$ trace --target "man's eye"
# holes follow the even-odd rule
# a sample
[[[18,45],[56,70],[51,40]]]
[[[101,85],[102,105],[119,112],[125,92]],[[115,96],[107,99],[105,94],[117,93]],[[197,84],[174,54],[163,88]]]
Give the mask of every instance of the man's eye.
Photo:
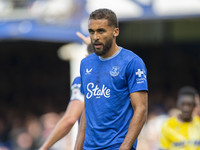
[[[104,30],[100,30],[99,33],[104,33]]]
[[[94,33],[94,31],[90,31],[89,29],[89,33],[92,34]]]

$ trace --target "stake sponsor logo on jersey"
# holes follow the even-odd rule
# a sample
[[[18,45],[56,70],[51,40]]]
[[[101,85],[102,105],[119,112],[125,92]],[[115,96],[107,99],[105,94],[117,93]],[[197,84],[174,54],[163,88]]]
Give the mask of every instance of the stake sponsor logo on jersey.
[[[110,89],[108,88],[103,84],[102,87],[97,86],[99,85],[94,85],[94,83],[88,83],[87,85],[87,89],[86,98],[89,99],[94,96],[94,97],[99,98],[103,97],[102,96],[106,98],[109,98],[110,96]]]

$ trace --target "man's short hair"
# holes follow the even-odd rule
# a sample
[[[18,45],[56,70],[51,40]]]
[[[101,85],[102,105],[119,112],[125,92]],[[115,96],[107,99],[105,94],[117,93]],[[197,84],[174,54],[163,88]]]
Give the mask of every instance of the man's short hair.
[[[185,86],[181,88],[178,93],[178,97],[181,96],[185,95],[189,95],[195,97],[196,93],[197,95],[197,90],[193,87],[189,86]]]
[[[90,14],[89,19],[90,20],[95,19],[93,20],[104,19],[108,20],[108,26],[115,26],[113,27],[118,28],[118,22],[116,14],[111,10],[110,9],[102,8],[103,9],[98,9],[94,11]]]

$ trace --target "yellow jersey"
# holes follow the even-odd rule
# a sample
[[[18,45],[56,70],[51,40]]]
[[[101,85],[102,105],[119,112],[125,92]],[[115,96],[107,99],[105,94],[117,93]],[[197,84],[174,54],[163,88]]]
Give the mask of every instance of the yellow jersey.
[[[171,117],[173,118],[169,118],[163,125],[161,130],[160,145],[160,150],[200,150],[200,118],[198,117],[194,117],[192,121],[193,122],[183,122],[179,121],[176,117]]]

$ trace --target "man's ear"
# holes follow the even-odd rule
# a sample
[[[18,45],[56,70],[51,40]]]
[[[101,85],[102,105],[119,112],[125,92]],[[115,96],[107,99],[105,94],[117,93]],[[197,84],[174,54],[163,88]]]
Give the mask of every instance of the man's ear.
[[[115,28],[113,32],[114,37],[117,37],[119,34],[119,28]]]

